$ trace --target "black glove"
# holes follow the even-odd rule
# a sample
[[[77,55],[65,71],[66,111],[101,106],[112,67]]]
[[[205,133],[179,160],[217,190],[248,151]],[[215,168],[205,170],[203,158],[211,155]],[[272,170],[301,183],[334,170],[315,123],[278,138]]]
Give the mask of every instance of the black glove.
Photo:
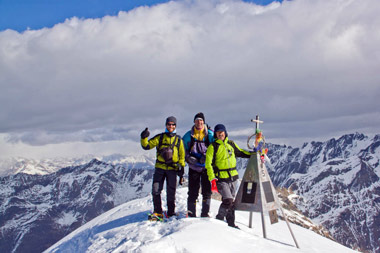
[[[183,168],[180,164],[177,172],[177,174],[181,179],[183,177],[184,173],[184,166]]]
[[[183,168],[180,164],[178,168],[177,174],[179,178],[179,185],[182,185],[184,181],[183,174],[184,176],[184,166]]]
[[[142,132],[141,133],[141,138],[143,139],[147,138],[150,134],[150,131],[149,133],[148,128],[147,128]]]
[[[179,185],[182,185],[184,183],[184,179],[185,178],[181,177],[179,179]]]

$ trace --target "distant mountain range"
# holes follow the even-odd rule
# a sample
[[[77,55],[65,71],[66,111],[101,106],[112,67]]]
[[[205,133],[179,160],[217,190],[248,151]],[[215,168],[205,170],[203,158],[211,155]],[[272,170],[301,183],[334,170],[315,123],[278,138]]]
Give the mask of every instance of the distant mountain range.
[[[146,156],[132,157],[114,155],[90,160],[90,156],[82,159],[64,159],[36,160],[20,158],[11,160],[0,161],[0,196],[0,252],[40,252],[76,228],[111,208],[127,201],[149,195],[155,158]],[[300,149],[282,145],[266,144],[269,149],[268,155],[272,164],[267,163],[272,180],[276,186],[289,188],[290,192],[283,201],[292,204],[299,209],[315,223],[323,225],[337,241],[349,247],[363,251],[380,252],[380,180],[380,151],[380,134],[371,138],[362,134],[356,133],[323,142],[315,142],[305,143]],[[247,160],[238,160],[238,168],[241,176],[244,171]],[[318,232],[324,234],[322,227]],[[298,222],[305,226],[306,222]]]
[[[127,201],[148,195],[151,190],[151,183],[153,172],[151,161],[142,162],[131,162],[128,166],[120,165],[114,165],[94,159],[86,164],[63,168],[54,173],[43,175],[33,175],[21,173],[0,178],[0,252],[41,252],[75,229],[108,210]]]
[[[295,148],[277,145],[268,145],[269,149],[268,156],[271,160],[272,166],[270,172],[273,183],[278,187],[287,187],[297,195],[292,202],[307,216],[313,221],[326,227],[334,238],[342,244],[361,251],[380,252],[380,139],[380,134],[371,138],[359,133],[342,136],[338,139],[331,139],[325,142],[316,142],[306,143],[300,148]]]
[[[121,165],[127,168],[149,168],[151,169],[155,162],[155,157],[143,155],[137,156],[127,156],[119,154],[114,154],[112,155],[99,157],[91,155],[87,155],[79,158],[62,158],[40,159],[30,159],[21,157],[15,158],[0,159],[0,177],[22,173],[33,175],[44,175],[52,173],[58,171],[59,169],[67,167],[83,165],[90,162],[91,160],[95,159],[114,165]]]

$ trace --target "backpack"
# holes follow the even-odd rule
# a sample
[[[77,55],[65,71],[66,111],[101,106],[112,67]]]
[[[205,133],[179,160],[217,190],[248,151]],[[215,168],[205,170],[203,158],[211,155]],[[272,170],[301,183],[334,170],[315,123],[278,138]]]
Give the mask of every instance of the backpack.
[[[162,156],[165,161],[164,163],[168,165],[174,164],[172,158],[173,158],[173,152],[174,146],[176,146],[179,153],[179,149],[181,138],[181,137],[177,135],[175,135],[175,139],[174,139],[173,143],[169,144],[171,145],[167,147],[162,147],[163,137],[165,133],[161,133],[160,136],[159,143],[157,147],[157,152]],[[157,162],[161,163],[157,158]],[[175,164],[179,164],[177,163],[179,162],[175,163]]]
[[[189,150],[191,151],[196,141],[197,142],[204,142],[207,148],[210,144],[210,142],[208,134],[207,134],[205,138],[205,141],[194,140],[196,139],[192,136],[189,138],[191,138],[189,146]]]
[[[207,148],[211,143],[210,144],[209,134],[208,130],[212,130],[209,125],[206,124],[207,128],[207,129],[205,136],[205,140],[204,142],[206,146]],[[195,142],[198,141],[198,142],[202,142],[204,141],[195,140],[195,138],[191,135],[190,134],[191,141],[190,139],[189,150],[191,151]]]

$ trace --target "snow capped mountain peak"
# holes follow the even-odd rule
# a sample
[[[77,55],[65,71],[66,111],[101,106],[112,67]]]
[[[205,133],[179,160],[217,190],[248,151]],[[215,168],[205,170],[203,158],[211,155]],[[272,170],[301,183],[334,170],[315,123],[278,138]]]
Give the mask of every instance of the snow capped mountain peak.
[[[295,200],[296,206],[315,222],[321,224],[328,229],[334,238],[345,245],[362,250],[372,250],[379,253],[380,240],[374,238],[379,238],[380,233],[378,215],[380,211],[380,158],[380,140],[378,134],[372,138],[359,133],[355,133],[342,136],[337,139],[333,138],[325,142],[313,142],[304,144],[301,148],[288,148],[277,145],[270,145],[268,154],[273,165],[270,174],[275,185],[289,188],[301,197]],[[367,212],[362,212],[364,206]]]
[[[129,169],[120,165],[113,165],[97,159],[93,159],[86,164],[75,166],[68,166],[48,175],[35,175],[20,173],[0,178],[0,252],[40,252],[64,236],[71,231],[110,209],[129,200],[148,195],[151,188],[153,169],[146,169],[149,165],[145,164]]]
[[[59,158],[41,159],[31,159],[18,157],[16,158],[9,158],[0,160],[0,177],[3,176],[14,175],[12,174],[23,173],[33,175],[45,175],[50,174],[57,171],[62,168],[66,167],[83,165],[88,163],[95,158],[98,161],[102,161],[114,165],[125,165],[129,168],[141,167],[141,165],[145,165],[147,168],[153,166],[155,161],[155,157],[147,155],[141,155],[131,156],[119,154],[112,154],[114,155],[103,156],[99,157],[99,156],[88,155],[78,158],[65,158],[57,157]]]

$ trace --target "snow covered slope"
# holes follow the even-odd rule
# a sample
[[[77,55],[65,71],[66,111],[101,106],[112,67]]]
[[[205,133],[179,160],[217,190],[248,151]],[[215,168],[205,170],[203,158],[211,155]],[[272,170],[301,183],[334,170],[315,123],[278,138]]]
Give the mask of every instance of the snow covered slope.
[[[263,253],[294,252],[355,252],[350,249],[308,230],[293,224],[291,226],[299,244],[300,250],[296,248],[285,222],[281,221],[274,225],[268,225],[269,217],[265,217],[267,221],[267,240],[262,237],[261,219],[259,213],[253,213],[253,228],[248,228],[248,213],[237,211],[236,216],[237,225],[242,229],[240,230],[228,227],[226,223],[212,218],[189,218],[171,219],[167,222],[153,222],[147,221],[147,213],[152,209],[152,202],[150,196],[125,203],[99,216],[73,232],[44,252],[168,252],[205,252],[209,253],[216,252],[259,252]],[[182,214],[186,210],[187,188],[177,190],[177,210]],[[211,208],[212,216],[216,216],[220,201],[212,200]]]

